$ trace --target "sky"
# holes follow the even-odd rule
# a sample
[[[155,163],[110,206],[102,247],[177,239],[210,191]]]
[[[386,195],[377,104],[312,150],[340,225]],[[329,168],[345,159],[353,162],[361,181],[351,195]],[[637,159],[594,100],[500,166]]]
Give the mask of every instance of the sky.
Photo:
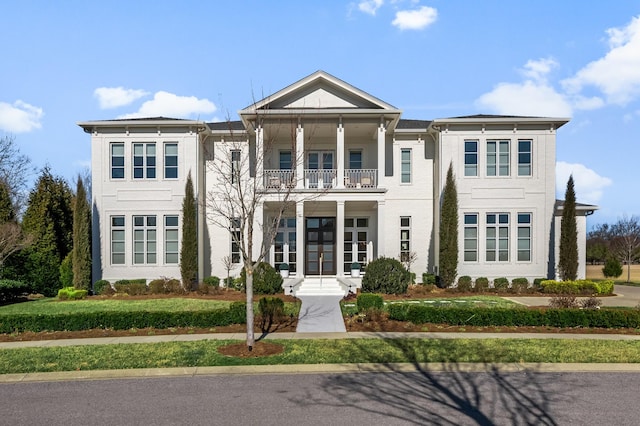
[[[587,220],[589,225],[614,222],[623,216],[640,215],[639,166],[635,163],[640,153],[640,0],[600,2],[542,0],[523,2],[489,0],[243,1],[143,1],[0,1],[0,136],[10,136],[38,169],[48,165],[53,173],[71,181],[90,166],[90,138],[76,123],[81,121],[148,116],[163,116],[211,121],[237,120],[237,111],[321,69],[402,110],[403,118],[427,120],[475,114],[501,114],[572,118],[557,134],[557,197],[563,199],[569,174],[574,177],[578,202],[597,205],[601,208]]]

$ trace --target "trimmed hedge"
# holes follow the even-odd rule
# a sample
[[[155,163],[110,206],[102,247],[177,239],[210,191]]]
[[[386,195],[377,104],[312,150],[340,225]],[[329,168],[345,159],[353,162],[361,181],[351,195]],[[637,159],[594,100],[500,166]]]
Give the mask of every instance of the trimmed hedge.
[[[4,301],[8,301],[13,300],[17,298],[30,291],[29,285],[21,281],[5,279],[1,279],[0,282],[0,300]]]
[[[363,313],[371,309],[383,310],[384,304],[383,298],[380,294],[367,293],[363,293],[358,295],[356,300],[357,312],[359,313]]]
[[[466,308],[460,307],[442,308],[426,306],[400,304],[388,305],[389,318],[394,320],[411,322],[415,324],[429,323],[474,326],[535,326],[568,327],[611,328],[640,328],[640,310],[627,310],[605,309],[596,310],[588,309],[525,309],[503,308]]]
[[[613,293],[614,283],[612,280],[608,280],[597,282],[587,280],[565,281],[545,280],[540,283],[543,292],[550,294],[575,294],[590,295],[594,294],[599,295],[609,295]]]
[[[34,332],[47,331],[75,331],[93,329],[109,329],[122,330],[151,327],[160,329],[174,327],[211,327],[246,323],[246,304],[242,302],[234,302],[227,308],[193,311],[171,312],[164,311],[142,312],[83,312],[45,315],[41,314],[35,315],[18,314],[10,315],[0,315],[0,333],[6,333],[30,331]]]
[[[76,300],[85,299],[88,294],[88,290],[82,289],[76,289],[72,286],[68,286],[58,290],[57,298],[61,300]]]
[[[365,269],[365,274],[362,280],[362,285],[361,292],[366,293],[403,294],[407,292],[408,286],[411,280],[410,272],[397,259],[380,257],[370,262],[369,262]]]

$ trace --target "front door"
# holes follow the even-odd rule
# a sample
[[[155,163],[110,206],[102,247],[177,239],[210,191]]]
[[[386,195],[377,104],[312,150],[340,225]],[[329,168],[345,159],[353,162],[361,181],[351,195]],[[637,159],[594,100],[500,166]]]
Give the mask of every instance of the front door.
[[[305,223],[305,274],[310,275],[336,275],[335,250],[335,217],[322,217],[320,218],[306,218]]]

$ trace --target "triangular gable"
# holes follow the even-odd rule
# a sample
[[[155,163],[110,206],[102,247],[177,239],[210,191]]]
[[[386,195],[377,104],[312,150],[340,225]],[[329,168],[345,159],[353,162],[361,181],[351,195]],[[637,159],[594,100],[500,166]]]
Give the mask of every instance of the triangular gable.
[[[395,107],[382,101],[323,71],[318,71],[240,111],[240,114],[261,110],[314,109],[350,109],[385,110],[398,111]]]

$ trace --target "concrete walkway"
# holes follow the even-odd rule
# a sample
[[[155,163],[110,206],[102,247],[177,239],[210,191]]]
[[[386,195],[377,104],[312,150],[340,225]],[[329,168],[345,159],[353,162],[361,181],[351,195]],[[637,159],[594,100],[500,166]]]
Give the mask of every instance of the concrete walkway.
[[[344,332],[346,332],[344,321],[340,306],[340,302],[343,296],[336,295],[326,296],[304,295],[299,296],[302,302],[296,331],[300,333]]]

